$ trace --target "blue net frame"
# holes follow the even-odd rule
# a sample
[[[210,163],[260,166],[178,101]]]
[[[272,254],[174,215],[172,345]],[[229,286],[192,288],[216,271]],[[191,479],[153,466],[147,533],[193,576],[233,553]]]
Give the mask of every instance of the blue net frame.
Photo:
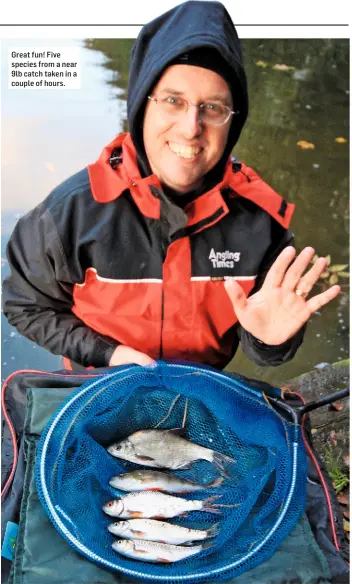
[[[191,363],[168,363],[159,361],[154,367],[122,366],[89,381],[74,392],[61,406],[47,425],[38,446],[36,465],[36,482],[40,501],[54,526],[70,545],[90,560],[105,567],[145,581],[161,581],[170,583],[215,581],[231,578],[263,562],[273,554],[281,542],[297,523],[305,507],[306,457],[300,427],[271,406],[267,396],[281,397],[278,388]],[[197,529],[207,529],[217,521],[221,532],[212,540],[213,546],[186,560],[169,564],[153,564],[127,558],[114,551],[111,546],[115,538],[106,527],[114,520],[103,513],[102,506],[110,500],[126,494],[108,485],[112,476],[141,467],[129,462],[113,458],[105,449],[112,443],[123,439],[137,430],[154,428],[163,420],[158,429],[168,429],[182,426],[187,401],[185,438],[235,459],[235,463],[225,464],[229,476],[220,487],[208,489],[182,496],[191,499],[202,499],[221,494],[220,503],[232,507],[223,507],[221,516],[197,511],[186,516],[172,519],[173,523]],[[190,469],[174,471],[175,475],[206,485],[219,476],[219,471],[209,461],[196,461]]]

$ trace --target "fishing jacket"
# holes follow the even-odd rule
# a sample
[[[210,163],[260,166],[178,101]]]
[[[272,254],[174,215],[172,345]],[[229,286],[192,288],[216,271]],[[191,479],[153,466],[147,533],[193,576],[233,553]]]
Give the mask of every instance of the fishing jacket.
[[[293,357],[303,338],[303,330],[280,346],[265,346],[240,326],[224,286],[225,278],[235,278],[248,296],[260,288],[267,271],[279,252],[294,239],[288,228],[294,207],[275,192],[251,169],[229,157],[222,182],[181,209],[167,199],[156,176],[141,177],[136,160],[136,153],[129,134],[122,134],[104,149],[98,161],[63,182],[37,207],[19,220],[9,241],[7,254],[11,272],[2,285],[4,313],[19,332],[55,354],[61,354],[82,365],[105,366],[119,343],[130,346],[156,359],[184,359],[224,368],[232,358],[240,341],[247,356],[259,365],[277,365]]]

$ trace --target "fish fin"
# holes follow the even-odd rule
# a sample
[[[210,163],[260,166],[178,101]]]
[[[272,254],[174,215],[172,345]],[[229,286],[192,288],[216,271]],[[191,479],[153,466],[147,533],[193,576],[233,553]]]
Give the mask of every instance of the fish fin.
[[[139,555],[148,554],[148,552],[139,548],[137,549],[135,549],[135,553]]]
[[[130,514],[132,518],[142,518],[143,516],[143,512],[139,511],[131,511]]]
[[[171,563],[171,560],[169,560],[165,558],[162,558],[158,557],[157,556],[156,561],[163,563]]]
[[[154,487],[146,489],[148,491],[156,491],[160,492],[164,490],[163,489],[159,487]]]
[[[192,464],[190,463],[185,463],[187,464],[182,464],[175,468],[172,469],[174,470],[188,470],[192,468]]]
[[[218,536],[221,531],[219,527],[220,524],[218,523],[214,523],[210,528],[206,530],[207,532],[207,537],[212,538]]]
[[[215,514],[222,514],[222,512],[218,509],[213,506],[214,502],[218,499],[222,497],[218,495],[203,500],[203,506],[201,510],[202,511],[204,511]]]
[[[214,488],[218,487],[222,485],[225,479],[224,477],[219,477],[214,480],[214,481],[204,486],[207,488]]]
[[[154,461],[156,460],[152,457],[150,457],[145,455],[141,455],[137,454],[139,460],[142,461]]]
[[[168,429],[167,432],[177,435],[181,435],[185,434],[186,431],[185,428],[175,428],[171,429]]]
[[[216,495],[209,497],[203,500],[203,504],[210,505],[208,504],[213,504],[216,500],[221,498],[221,495]]]
[[[203,551],[210,548],[214,547],[214,542],[206,542],[203,544],[201,544],[202,550]]]
[[[214,451],[213,459],[213,463],[215,467],[219,470],[222,476],[226,478],[230,478],[230,476],[225,469],[224,466],[225,463],[235,463],[236,461],[232,458],[225,455],[221,453]]]
[[[145,532],[135,530],[131,530],[131,531],[133,534],[138,536],[139,537],[143,538],[146,534]]]
[[[208,512],[213,514],[217,514],[221,515],[222,513],[219,509],[212,507],[204,507],[203,506],[202,511]]]

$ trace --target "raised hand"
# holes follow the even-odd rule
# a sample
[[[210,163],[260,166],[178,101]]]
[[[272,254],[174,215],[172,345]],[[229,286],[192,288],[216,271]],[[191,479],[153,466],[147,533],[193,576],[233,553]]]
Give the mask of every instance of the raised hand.
[[[315,253],[314,249],[310,247],[305,248],[290,266],[296,254],[295,248],[289,246],[284,249],[270,268],[261,288],[258,292],[247,298],[240,285],[235,280],[225,280],[225,286],[239,322],[243,328],[264,343],[270,345],[279,345],[293,336],[308,320],[313,313],[336,297],[341,291],[340,287],[336,285],[321,293],[316,295],[309,299],[305,299],[328,264],[326,258],[320,257],[311,268],[304,274]]]

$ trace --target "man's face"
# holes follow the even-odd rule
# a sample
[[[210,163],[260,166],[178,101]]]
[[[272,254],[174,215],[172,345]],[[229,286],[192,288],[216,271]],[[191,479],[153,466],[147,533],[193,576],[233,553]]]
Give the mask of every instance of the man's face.
[[[198,108],[190,105],[187,112],[180,113],[177,117],[170,116],[163,111],[159,103],[148,100],[145,113],[143,127],[143,136],[146,153],[152,170],[158,177],[161,183],[182,194],[194,190],[200,186],[204,175],[210,171],[220,159],[224,151],[231,122],[231,117],[224,125],[218,126],[207,125],[200,118]],[[180,96],[190,103],[199,104],[206,102],[225,105],[232,109],[232,99],[229,87],[224,79],[212,70],[189,65],[173,65],[167,69],[153,90],[151,95],[158,98]]]

